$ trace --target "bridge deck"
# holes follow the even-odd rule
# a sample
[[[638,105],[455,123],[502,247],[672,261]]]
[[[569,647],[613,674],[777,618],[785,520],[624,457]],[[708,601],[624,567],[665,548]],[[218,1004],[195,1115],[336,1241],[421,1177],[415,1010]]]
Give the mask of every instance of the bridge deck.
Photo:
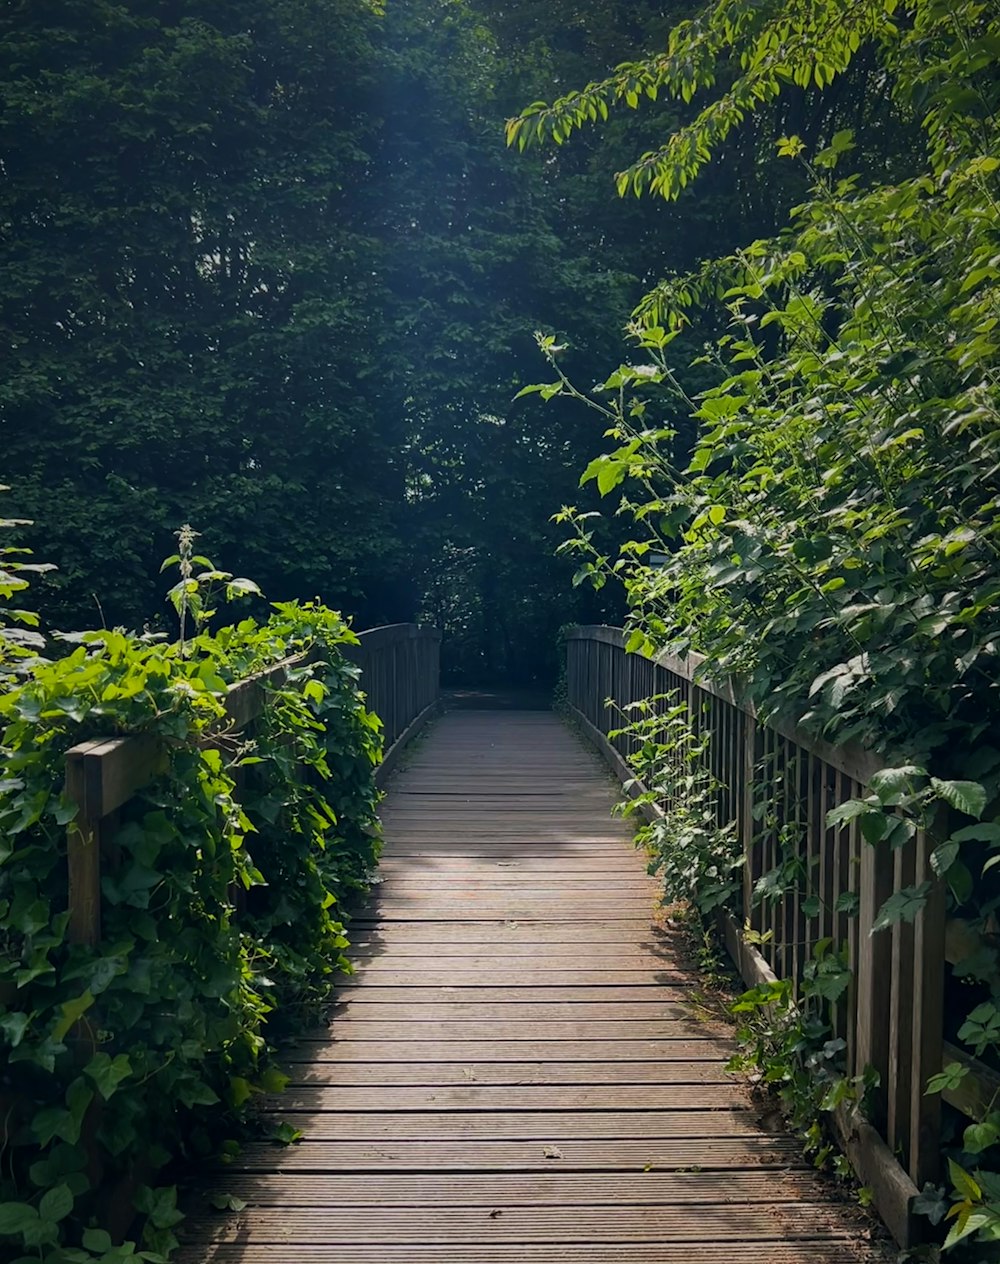
[[[657,889],[629,842],[629,828],[609,815],[616,794],[603,768],[550,713],[461,711],[438,722],[394,781],[382,813],[387,837],[382,881],[366,922],[352,924],[356,972],[341,992],[332,1030],[302,1044],[291,1059],[292,1083],[275,1109],[304,1134],[294,1147],[252,1147],[219,1180],[217,1190],[247,1201],[240,1213],[195,1212],[184,1228],[187,1264],[720,1264],[737,1256],[777,1264],[842,1264],[870,1257],[866,1218],[804,1164],[796,1141],[770,1128],[723,1066],[733,1048],[727,1030],[700,1011],[676,941],[655,914]]]

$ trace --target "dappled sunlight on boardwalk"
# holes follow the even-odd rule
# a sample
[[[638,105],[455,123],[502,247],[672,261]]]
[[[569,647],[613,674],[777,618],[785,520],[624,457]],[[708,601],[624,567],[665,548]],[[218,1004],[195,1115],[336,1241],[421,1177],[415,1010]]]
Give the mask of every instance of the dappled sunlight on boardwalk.
[[[352,926],[356,970],[339,992],[332,1028],[299,1045],[287,1066],[293,1081],[275,1108],[304,1138],[288,1150],[263,1145],[249,1149],[212,1189],[246,1201],[245,1211],[220,1215],[198,1205],[186,1227],[184,1264],[593,1264],[719,1264],[736,1257],[775,1264],[840,1264],[882,1256],[869,1243],[870,1220],[805,1165],[795,1140],[766,1129],[744,1090],[723,1071],[732,1046],[729,1030],[700,1010],[678,946],[656,909],[657,889],[630,843],[629,827],[609,814],[616,794],[602,767],[550,713],[466,710],[439,721],[394,781],[383,812],[387,841],[381,879],[364,921]]]

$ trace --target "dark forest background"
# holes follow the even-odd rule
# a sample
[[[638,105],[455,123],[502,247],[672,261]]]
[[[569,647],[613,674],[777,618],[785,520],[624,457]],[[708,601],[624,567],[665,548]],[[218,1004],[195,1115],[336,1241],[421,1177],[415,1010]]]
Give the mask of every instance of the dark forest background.
[[[256,579],[270,600],[319,595],[363,626],[421,618],[443,628],[446,678],[454,682],[545,682],[554,675],[560,624],[620,618],[619,594],[574,587],[550,517],[565,501],[587,506],[578,476],[601,447],[602,422],[570,400],[513,399],[523,385],[546,377],[533,332],[557,335],[571,376],[582,385],[602,380],[623,357],[622,330],[636,301],[657,280],[776,228],[802,191],[794,166],[777,160],[773,140],[785,130],[818,135],[833,115],[876,135],[879,93],[856,91],[861,63],[818,100],[796,91],[753,121],[678,203],[617,198],[613,177],[619,161],[659,144],[681,117],[673,104],[632,111],[568,145],[520,155],[504,147],[504,120],[538,97],[550,98],[655,48],[692,6],[631,0],[389,0],[382,12],[363,0],[16,0],[0,13],[0,218],[5,242],[0,267],[0,481],[11,485],[5,511],[34,521],[21,540],[59,568],[33,589],[48,627],[159,626],[168,619],[159,567],[184,521],[202,533],[200,548],[225,569]],[[690,331],[691,356],[709,330]]]

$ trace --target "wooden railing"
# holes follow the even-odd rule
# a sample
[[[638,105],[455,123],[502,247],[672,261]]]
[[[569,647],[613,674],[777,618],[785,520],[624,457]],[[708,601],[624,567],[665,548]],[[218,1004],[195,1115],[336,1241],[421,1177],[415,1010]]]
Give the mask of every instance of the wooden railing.
[[[712,683],[699,673],[702,660],[626,653],[620,628],[580,627],[568,636],[567,683],[570,708],[623,777],[634,775],[625,765],[634,738],[607,735],[622,725],[621,712],[605,704],[611,698],[619,706],[663,694],[687,705],[692,731],[710,735],[704,760],[719,785],[717,809],[720,824],[735,823],[744,854],[742,912],[722,919],[728,947],[749,986],[783,977],[797,986],[818,942],[827,939],[845,947],[853,983],[833,1012],[834,1031],[846,1041],[847,1074],[854,1076],[872,1066],[879,1076],[868,1106],[869,1125],[856,1111],[839,1113],[841,1139],[862,1181],[873,1188],[877,1206],[900,1244],[910,1244],[917,1231],[909,1205],[925,1182],[939,1177],[941,1095],[925,1093],[928,1078],[940,1070],[943,1058],[972,1062],[943,1041],[946,936],[944,892],[928,865],[932,845],[923,833],[899,850],[864,843],[856,820],[834,829],[826,825],[828,811],[865,793],[866,782],[884,765],[870,753],[853,747],[834,747],[788,724],[765,724],[729,684]],[[931,899],[914,921],[871,933],[876,913],[893,892],[926,880],[931,884]],[[752,894],[759,879],[780,864],[790,848],[799,860],[801,879],[777,900],[754,902]],[[974,1093],[952,1095],[952,1104],[976,1117]],[[981,1083],[987,1068],[978,1066],[971,1083]]]
[[[71,942],[95,945],[101,938],[101,860],[110,853],[119,809],[156,775],[165,758],[162,744],[152,735],[130,735],[82,743],[68,750],[66,761],[66,794],[79,808],[68,829],[67,844],[69,925],[66,932]],[[404,744],[437,703],[440,634],[435,630],[402,623],[359,633],[360,646],[343,646],[344,657],[361,667],[360,685],[367,695],[367,707],[381,717],[384,728],[384,757],[376,779],[391,766]],[[269,689],[286,681],[289,669],[309,659],[306,655],[290,658],[229,688],[225,701],[230,736],[250,727],[265,707]]]
[[[361,686],[367,696],[367,706],[381,718],[384,729],[384,743],[387,755],[409,727],[437,703],[439,695],[441,633],[437,629],[411,624],[394,624],[375,628],[359,634],[360,646],[343,646],[344,656],[359,665],[362,671]]]

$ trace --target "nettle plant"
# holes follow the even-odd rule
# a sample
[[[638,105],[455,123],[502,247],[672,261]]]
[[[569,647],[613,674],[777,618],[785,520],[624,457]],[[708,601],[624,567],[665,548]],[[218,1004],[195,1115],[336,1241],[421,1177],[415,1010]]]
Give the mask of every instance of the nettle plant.
[[[703,917],[737,900],[741,889],[742,852],[733,822],[720,822],[718,806],[719,786],[706,767],[705,756],[711,737],[706,733],[695,735],[690,726],[688,704],[673,694],[663,694],[638,701],[619,709],[624,725],[608,735],[613,739],[625,736],[635,745],[627,760],[637,776],[623,786],[627,794],[619,807],[624,816],[647,812],[652,818],[638,828],[634,842],[649,855],[648,873],[661,876],[667,901],[693,904]]]
[[[16,595],[25,592],[29,586],[29,576],[55,569],[51,564],[30,562],[31,550],[0,542],[0,689],[30,661],[38,656],[45,648],[45,639],[38,630],[39,620],[36,612],[11,603]],[[0,518],[0,532],[8,532],[17,528],[31,525],[29,520],[22,519]],[[9,488],[0,484],[0,493],[8,492]]]
[[[202,571],[184,577],[195,633],[172,643],[108,630],[74,636],[61,657],[28,660],[0,685],[0,1098],[0,1253],[19,1264],[68,1264],[165,1259],[176,1243],[176,1188],[156,1178],[173,1161],[233,1148],[249,1124],[253,1100],[287,1082],[273,1060],[275,1041],[318,1017],[335,971],[345,966],[345,917],[370,877],[379,849],[373,772],[381,751],[380,725],[359,696],[356,671],[339,649],[357,640],[338,614],[316,603],[278,603],[263,623],[249,617],[210,633],[206,624],[211,604],[192,602],[208,582],[228,585],[230,598],[255,589],[191,558]],[[102,880],[102,941],[93,947],[67,942],[66,833],[76,810],[63,794],[66,751],[81,740],[153,733],[163,745],[161,769],[122,811]],[[295,659],[250,735],[229,729],[222,700],[230,684],[291,657]],[[113,1241],[110,1229],[129,1220],[116,1202],[130,1186],[143,1227],[141,1241]]]
[[[1000,765],[1000,185],[995,119],[1000,99],[1000,23],[993,7],[967,1],[755,6],[718,1],[697,20],[677,27],[665,52],[551,104],[534,104],[508,127],[512,143],[565,138],[612,107],[665,93],[688,100],[714,85],[721,61],[734,62],[730,84],[664,145],[621,172],[619,190],[673,197],[698,171],[726,134],[790,83],[824,85],[846,69],[861,47],[879,61],[900,116],[924,127],[928,152],[909,154],[910,178],[866,188],[844,168],[855,142],[851,131],[839,130],[813,153],[794,135],[780,141],[780,152],[804,165],[811,190],[784,232],[658,285],[638,307],[630,331],[635,354],[594,391],[580,391],[563,373],[552,340],[539,339],[554,380],[528,390],[575,397],[604,416],[610,448],[584,471],[634,532],[616,555],[600,548],[591,517],[567,506],[558,516],[572,532],[564,548],[581,559],[575,582],[622,580],[631,606],[629,648],[703,654],[710,674],[737,679],[762,716],[789,718],[835,743],[858,741],[899,765],[854,811],[870,846],[906,846],[923,813],[935,800],[959,816],[938,832],[934,867],[948,888],[952,910],[983,931],[996,930]],[[998,1117],[993,1113],[966,1131],[954,1160],[949,1244],[1000,1239]],[[988,1062],[1000,1058],[998,955],[988,940],[956,973],[975,982],[978,997],[958,1037]],[[703,313],[727,325],[697,362],[714,384],[692,396],[686,366],[675,361],[677,341]],[[918,885],[881,910],[880,925],[917,915],[928,894]],[[676,441],[681,417],[698,427],[692,447]],[[652,549],[663,565],[643,564]]]

